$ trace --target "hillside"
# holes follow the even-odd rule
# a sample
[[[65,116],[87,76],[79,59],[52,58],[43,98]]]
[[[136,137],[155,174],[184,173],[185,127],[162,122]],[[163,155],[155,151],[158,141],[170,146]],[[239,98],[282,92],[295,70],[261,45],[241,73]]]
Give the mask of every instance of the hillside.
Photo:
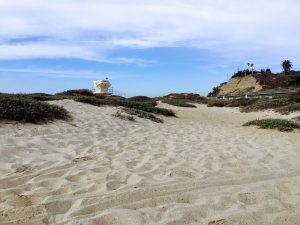
[[[209,92],[209,96],[212,97],[236,94],[240,94],[253,93],[267,90],[272,89],[287,88],[291,88],[291,89],[300,87],[300,75],[289,75],[275,74],[271,74],[263,73],[265,74],[257,73],[259,74],[252,75],[240,76],[232,77],[228,82],[220,84],[217,88],[216,86],[210,94]]]

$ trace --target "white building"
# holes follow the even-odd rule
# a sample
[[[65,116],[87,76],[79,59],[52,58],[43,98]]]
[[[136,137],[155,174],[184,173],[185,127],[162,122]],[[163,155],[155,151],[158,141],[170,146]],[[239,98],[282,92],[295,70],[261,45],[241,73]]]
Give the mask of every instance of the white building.
[[[97,94],[108,94],[109,92],[109,88],[111,87],[111,83],[107,80],[96,80],[98,81],[94,81],[94,89],[95,89],[94,93]]]

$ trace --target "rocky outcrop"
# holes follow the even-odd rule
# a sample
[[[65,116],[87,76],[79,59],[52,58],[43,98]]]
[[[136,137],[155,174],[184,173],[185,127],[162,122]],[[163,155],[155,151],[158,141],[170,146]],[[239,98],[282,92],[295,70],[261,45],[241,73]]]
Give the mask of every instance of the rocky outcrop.
[[[300,87],[300,76],[296,75],[289,76],[285,75],[271,74],[257,74],[255,75],[250,75],[242,76],[231,78],[228,82],[224,83],[213,89],[213,91],[208,95],[212,97],[219,96],[235,95],[251,93],[263,91],[263,90],[283,88],[291,88]]]
[[[241,94],[251,92],[255,92],[263,90],[263,87],[257,79],[253,76],[249,75],[250,76],[231,78],[228,82],[223,85],[220,86],[219,89],[218,95],[224,95],[237,94]]]

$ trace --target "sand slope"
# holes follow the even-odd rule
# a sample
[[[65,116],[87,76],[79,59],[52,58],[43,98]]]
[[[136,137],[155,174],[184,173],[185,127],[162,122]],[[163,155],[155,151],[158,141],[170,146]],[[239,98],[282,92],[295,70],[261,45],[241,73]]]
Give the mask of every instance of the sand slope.
[[[199,105],[197,109],[186,109],[163,105],[177,111],[178,118],[166,118],[163,125],[140,119],[135,122],[121,120],[112,116],[118,109],[110,107],[96,107],[67,100],[52,103],[63,105],[75,119],[71,122],[58,121],[47,125],[15,124],[0,124],[0,225],[17,224],[31,224],[136,225],[150,224],[167,225],[255,225],[281,225],[300,224],[300,132],[284,133],[273,130],[261,130],[254,127],[241,127],[242,124],[252,119],[279,116],[269,112],[242,114],[237,109],[211,108]]]

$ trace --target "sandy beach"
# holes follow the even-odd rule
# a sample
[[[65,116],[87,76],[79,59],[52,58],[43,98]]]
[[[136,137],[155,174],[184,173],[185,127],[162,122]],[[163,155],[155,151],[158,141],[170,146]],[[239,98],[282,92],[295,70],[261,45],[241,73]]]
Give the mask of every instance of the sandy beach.
[[[135,122],[122,120],[113,116],[120,109],[112,107],[97,107],[68,100],[51,102],[63,106],[72,114],[73,120],[68,122],[57,121],[44,125],[5,123],[0,124],[0,225],[37,225],[46,224],[69,225],[209,225],[300,225],[300,132],[285,133],[274,130],[265,130],[254,127],[242,127],[244,123],[257,118],[290,118],[296,115],[284,116],[270,112],[240,113],[237,108],[208,108],[204,105],[197,105],[197,108],[181,108],[163,104],[159,106],[174,109],[178,118],[165,118],[162,124],[138,118]]]

